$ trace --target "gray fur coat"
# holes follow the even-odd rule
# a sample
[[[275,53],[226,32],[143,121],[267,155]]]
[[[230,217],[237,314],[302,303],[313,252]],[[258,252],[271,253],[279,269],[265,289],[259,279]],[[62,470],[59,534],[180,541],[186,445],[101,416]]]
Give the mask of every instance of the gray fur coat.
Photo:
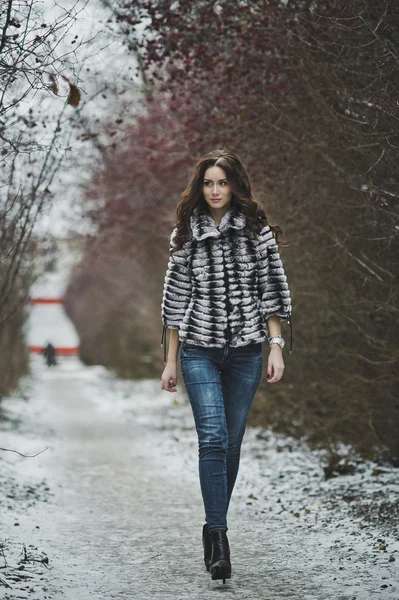
[[[166,328],[179,329],[179,341],[201,346],[221,347],[228,343],[233,347],[244,346],[250,343],[265,341],[268,337],[267,319],[274,314],[289,322],[291,329],[290,353],[292,347],[291,298],[287,280],[273,232],[267,224],[256,238],[254,233],[245,227],[247,217],[233,204],[223,217],[218,228],[209,212],[197,206],[190,219],[191,234],[182,249],[170,256],[164,283],[161,311],[163,326],[161,345],[164,345],[164,361],[166,361]],[[175,228],[170,237],[170,251],[174,246]]]

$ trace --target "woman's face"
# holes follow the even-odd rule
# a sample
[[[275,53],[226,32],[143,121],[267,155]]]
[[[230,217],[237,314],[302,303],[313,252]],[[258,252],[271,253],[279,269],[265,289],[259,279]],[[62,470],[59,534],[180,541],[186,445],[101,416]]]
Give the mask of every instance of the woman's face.
[[[213,209],[225,208],[229,206],[232,198],[232,191],[228,183],[225,171],[221,168],[217,166],[211,166],[205,172],[203,186],[203,195],[208,205]]]

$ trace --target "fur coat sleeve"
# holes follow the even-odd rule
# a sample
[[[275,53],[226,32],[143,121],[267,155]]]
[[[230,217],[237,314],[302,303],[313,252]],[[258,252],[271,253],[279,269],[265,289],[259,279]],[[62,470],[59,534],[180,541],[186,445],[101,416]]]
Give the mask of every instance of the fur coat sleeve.
[[[261,230],[256,244],[256,248],[258,263],[258,288],[260,300],[260,306],[262,313],[266,319],[274,315],[278,316],[282,319],[289,319],[292,309],[290,293],[285,273],[274,234],[269,225],[267,225]]]
[[[191,282],[190,271],[188,267],[188,256],[184,248],[170,256],[164,282],[161,314],[163,325],[168,328],[175,329],[179,329],[190,300],[192,287]],[[177,231],[176,227],[172,232],[169,243],[169,253],[175,246],[173,239]]]

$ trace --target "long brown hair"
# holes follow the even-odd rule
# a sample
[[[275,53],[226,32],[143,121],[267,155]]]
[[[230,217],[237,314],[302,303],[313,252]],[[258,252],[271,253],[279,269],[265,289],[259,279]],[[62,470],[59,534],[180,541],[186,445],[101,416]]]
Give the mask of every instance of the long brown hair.
[[[176,225],[177,231],[174,238],[175,247],[172,251],[172,254],[182,248],[190,232],[190,218],[194,210],[198,206],[209,212],[208,206],[203,195],[204,174],[208,168],[216,165],[224,170],[229,184],[232,190],[232,204],[238,206],[240,211],[246,216],[246,227],[257,234],[268,224],[275,233],[277,244],[282,233],[280,226],[269,224],[263,206],[253,195],[250,181],[245,167],[236,155],[224,149],[216,149],[201,157],[195,166],[191,180],[182,194],[176,208]]]

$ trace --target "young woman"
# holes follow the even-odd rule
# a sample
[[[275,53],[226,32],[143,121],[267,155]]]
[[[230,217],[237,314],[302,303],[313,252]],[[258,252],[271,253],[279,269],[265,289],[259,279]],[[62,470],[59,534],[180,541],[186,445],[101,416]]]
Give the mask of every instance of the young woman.
[[[176,208],[176,225],[170,237],[170,255],[163,291],[162,310],[164,358],[165,368],[161,377],[161,389],[175,393],[177,382],[177,354],[181,343],[180,362],[182,376],[193,413],[198,437],[200,484],[205,511],[205,522],[202,533],[205,565],[214,580],[231,578],[230,550],[227,535],[227,511],[239,468],[240,450],[249,411],[262,374],[263,343],[266,339],[270,345],[267,373],[269,384],[281,380],[284,369],[283,353],[284,341],[281,335],[281,319],[290,323],[292,349],[291,298],[277,243],[281,229],[277,226],[270,226],[260,203],[253,197],[247,172],[238,157],[226,150],[216,150],[202,157],[196,165],[193,175]],[[168,356],[166,361],[166,328],[171,329]]]

